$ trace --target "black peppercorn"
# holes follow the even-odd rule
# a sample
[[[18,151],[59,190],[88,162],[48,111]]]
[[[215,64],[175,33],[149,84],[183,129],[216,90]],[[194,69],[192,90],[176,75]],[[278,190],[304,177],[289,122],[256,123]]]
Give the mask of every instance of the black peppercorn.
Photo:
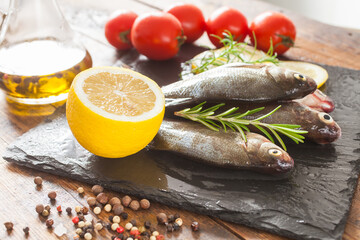
[[[175,220],[175,219],[174,215],[169,215],[168,217],[168,221],[169,223],[173,223]]]
[[[82,232],[79,234],[80,238],[84,238],[85,232]]]
[[[134,219],[133,219],[129,222],[134,226],[138,225],[137,224],[136,220]]]
[[[105,223],[104,227],[109,230],[111,230],[111,224],[109,223]]]
[[[71,215],[72,210],[71,207],[67,207],[66,210],[67,214],[70,215]]]
[[[173,230],[173,224],[169,223],[166,225],[167,232],[172,232]]]
[[[78,215],[79,221],[84,221],[85,219],[84,215],[80,214]]]
[[[173,229],[174,231],[178,231],[180,228],[179,224],[175,223],[173,225]]]
[[[27,235],[29,234],[29,227],[25,227],[24,229],[23,227],[23,230],[26,236]]]
[[[151,222],[149,221],[145,221],[144,223],[144,227],[147,229],[149,229],[151,226]]]
[[[48,219],[47,218],[46,223],[47,228],[52,228],[52,227],[54,223],[53,219]]]
[[[117,236],[120,240],[124,240],[125,237],[124,234],[120,234]]]
[[[148,238],[150,237],[150,233],[146,231],[145,231],[140,234],[143,238],[141,239]]]
[[[128,218],[128,214],[126,212],[122,212],[120,215],[121,218],[125,220]]]
[[[174,216],[175,219],[180,218],[180,215],[177,213],[175,213]]]
[[[117,237],[114,235],[113,235],[111,236],[111,240],[113,240]]]
[[[193,231],[198,231],[199,229],[199,223],[195,221],[191,224],[191,227]]]

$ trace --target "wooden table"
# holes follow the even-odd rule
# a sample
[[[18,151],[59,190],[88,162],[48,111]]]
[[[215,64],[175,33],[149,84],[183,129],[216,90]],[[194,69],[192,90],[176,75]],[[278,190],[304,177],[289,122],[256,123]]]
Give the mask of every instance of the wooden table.
[[[60,215],[56,213],[55,205],[61,205],[65,208],[86,205],[86,198],[91,195],[89,186],[79,182],[8,164],[0,158],[0,222],[12,221],[15,225],[12,233],[8,234],[2,226],[0,233],[0,239],[24,239],[24,234],[22,230],[26,225],[30,227],[29,239],[57,239],[52,230],[47,229],[42,218],[35,212],[35,206],[40,203],[50,204],[47,195],[50,190],[56,190],[58,197],[50,216],[55,222],[54,227],[61,223],[68,229],[67,237],[63,235],[62,239],[72,239],[75,230],[70,217],[64,213]],[[215,9],[222,5],[232,6],[243,12],[250,22],[258,14],[267,10],[282,11],[294,21],[298,31],[296,42],[296,47],[285,53],[286,58],[299,60],[310,61],[356,69],[360,69],[360,32],[334,27],[307,19],[299,15],[256,0],[226,0],[221,2],[214,0],[203,0],[195,2],[203,11],[205,16],[209,16]],[[166,235],[167,239],[267,239],[277,240],[286,238],[243,226],[222,221],[216,218],[195,214],[187,211],[168,207],[153,202],[150,210],[135,211],[127,210],[130,215],[129,219],[136,219],[141,222],[149,219],[154,225],[156,221],[155,215],[160,212],[165,212],[170,214],[179,213],[185,222],[181,231]],[[68,9],[83,9],[90,8],[110,12],[119,8],[131,9],[139,14],[151,11],[158,11],[167,6],[169,2],[158,0],[125,0],[119,1],[101,0],[60,0],[60,4],[67,17]],[[42,121],[44,117],[23,117],[12,115],[2,93],[0,99],[0,153],[3,153],[7,145],[17,137]],[[82,33],[87,47],[92,54],[92,48],[101,48],[103,54],[94,57],[94,65],[117,63],[116,51],[106,43],[103,33],[97,29],[91,29],[91,24],[84,27],[72,19],[68,19],[74,29]],[[360,194],[358,185],[352,205],[343,239],[350,240],[360,239]],[[45,180],[42,189],[37,189],[32,179],[39,175]],[[190,225],[193,220],[200,222],[201,230],[195,233],[191,231]],[[109,239],[112,234],[104,230],[94,239]],[[83,186],[86,193],[84,197],[79,196],[76,191],[79,186]],[[205,34],[198,42],[210,45]],[[109,192],[110,196],[124,196],[120,193]],[[99,218],[106,219],[109,214],[102,213]],[[92,22],[99,16],[95,14],[93,19],[87,19]],[[159,227],[159,231],[165,233],[165,228]],[[93,213],[92,217],[96,218]]]

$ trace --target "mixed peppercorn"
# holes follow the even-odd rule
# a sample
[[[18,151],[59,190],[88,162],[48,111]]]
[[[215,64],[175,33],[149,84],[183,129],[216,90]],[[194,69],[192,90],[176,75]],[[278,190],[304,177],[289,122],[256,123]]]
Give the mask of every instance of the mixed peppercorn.
[[[160,240],[165,239],[164,235],[160,234],[150,221],[146,221],[141,225],[134,219],[121,226],[120,222],[128,219],[128,215],[123,209],[128,208],[134,211],[141,209],[149,209],[151,205],[149,200],[146,199],[136,200],[127,195],[122,198],[114,197],[110,199],[107,194],[103,192],[104,188],[99,185],[94,185],[91,190],[95,197],[88,197],[87,201],[89,208],[85,206],[75,206],[74,209],[76,215],[72,217],[72,221],[75,227],[75,234],[73,239],[82,239],[91,240],[95,234],[95,230],[99,232],[106,229],[115,235],[110,238],[113,240],[134,240],[139,239],[146,240]],[[166,231],[169,233],[180,230],[181,226],[183,225],[183,221],[177,213],[173,215],[167,215],[164,213],[159,213],[156,218],[159,225],[165,225]],[[49,205],[37,204],[34,210],[41,216],[46,218],[45,224],[48,229],[53,228],[54,220],[49,218],[47,219],[51,212],[51,208]],[[90,221],[86,219],[90,209],[94,214],[98,215],[103,211],[114,214],[109,216],[107,221],[100,220],[94,221],[94,218]],[[57,194],[54,190],[48,193],[49,200],[54,204],[56,200]],[[7,231],[11,232],[15,226],[11,221],[4,224]],[[42,186],[43,181],[41,177],[35,177],[34,182],[38,188]],[[196,221],[191,224],[192,231],[198,231],[199,225]],[[83,187],[79,187],[77,191],[82,198],[85,192]],[[67,207],[65,210],[70,217],[72,214],[72,207]],[[23,230],[25,234],[29,236],[30,228],[26,226]],[[56,208],[59,215],[63,212],[60,204]]]

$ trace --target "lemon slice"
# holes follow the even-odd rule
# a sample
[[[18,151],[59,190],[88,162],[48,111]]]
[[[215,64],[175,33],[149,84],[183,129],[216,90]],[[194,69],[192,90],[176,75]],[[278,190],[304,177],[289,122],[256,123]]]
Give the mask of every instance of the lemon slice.
[[[71,130],[75,137],[82,146],[93,154],[104,157],[113,158],[124,157],[138,152],[151,142],[159,129],[164,116],[165,106],[165,98],[160,88],[154,81],[143,75],[134,71],[128,69],[113,67],[95,67],[81,72],[75,78],[70,89],[66,108],[67,120]]]
[[[318,89],[319,88],[326,82],[328,78],[328,74],[326,70],[323,68],[317,65],[311,63],[296,61],[281,61],[279,64],[280,67],[287,68],[298,72],[308,76],[314,79],[317,84]]]

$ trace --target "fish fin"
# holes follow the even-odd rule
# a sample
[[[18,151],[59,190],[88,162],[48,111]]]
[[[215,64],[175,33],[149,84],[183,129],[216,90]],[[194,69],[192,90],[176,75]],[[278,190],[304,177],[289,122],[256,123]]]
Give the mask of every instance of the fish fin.
[[[253,64],[238,62],[234,62],[236,63],[231,63],[225,64],[216,68],[213,69],[231,68],[241,67],[256,68],[261,68],[267,65],[263,64]]]

